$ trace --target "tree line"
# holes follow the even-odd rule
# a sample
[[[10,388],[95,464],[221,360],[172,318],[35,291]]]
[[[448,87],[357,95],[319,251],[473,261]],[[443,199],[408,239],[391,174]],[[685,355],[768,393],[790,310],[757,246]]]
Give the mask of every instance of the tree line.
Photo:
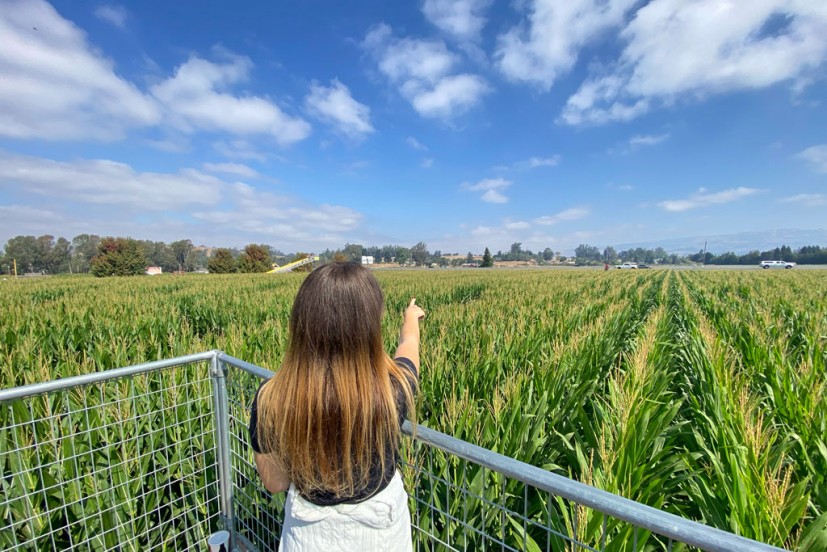
[[[308,253],[299,252],[287,254],[267,244],[249,244],[242,249],[195,247],[190,239],[184,239],[171,242],[105,237],[83,233],[69,240],[51,235],[35,236],[17,236],[7,241],[0,256],[0,272],[11,274],[15,260],[18,273],[92,273],[100,276],[144,273],[148,266],[158,266],[165,272],[187,272],[205,270],[213,273],[266,272],[276,263],[284,264],[306,257]],[[782,260],[805,264],[827,264],[827,249],[817,245],[804,246],[795,250],[786,245],[765,251],[754,250],[742,255],[729,252],[718,255],[701,250],[696,254],[683,256],[668,252],[661,248],[635,248],[618,251],[610,245],[602,249],[588,244],[579,244],[572,259],[550,248],[535,251],[523,248],[520,242],[513,243],[508,250],[492,253],[486,247],[482,258],[469,252],[465,255],[429,250],[425,241],[409,247],[398,245],[368,246],[348,243],[337,249],[327,249],[319,254],[321,263],[335,260],[359,262],[366,256],[373,257],[374,263],[396,263],[400,265],[431,266],[493,266],[494,262],[517,261],[544,264],[574,261],[578,265],[625,262],[629,261],[652,264],[676,264],[699,263],[718,265],[752,265],[764,260]]]
[[[827,248],[816,245],[804,246],[794,250],[787,245],[764,251],[754,250],[742,255],[729,252],[717,255],[701,250],[697,253],[689,256],[689,260],[712,265],[748,265],[757,264],[764,260],[780,260],[802,264],[827,264]]]
[[[717,255],[711,252],[701,249],[698,253],[685,256],[669,253],[660,247],[654,249],[640,248],[617,251],[611,246],[605,248],[601,251],[598,247],[585,244],[580,244],[575,250],[576,265],[625,262],[635,262],[651,264],[679,264],[698,263],[712,265],[757,265],[764,260],[781,260],[803,264],[827,264],[827,248],[816,245],[804,246],[794,250],[786,245],[763,251],[756,249],[740,255],[733,252],[728,252]]]
[[[72,273],[80,274],[89,273],[99,276],[143,274],[150,266],[160,267],[163,272],[188,272],[202,270],[219,273],[242,272],[264,272],[270,270],[275,259],[288,262],[308,255],[303,253],[287,255],[265,244],[250,244],[241,249],[195,247],[190,239],[177,240],[168,244],[161,241],[141,240],[81,234],[70,241],[62,237],[55,239],[53,235],[33,236],[17,236],[7,241],[0,256],[0,272],[11,274],[16,263],[18,273],[40,273],[49,274]]]
[[[17,236],[7,241],[0,257],[0,266],[4,272],[10,272],[16,260],[18,273],[91,273],[94,258],[121,250],[122,255],[127,254],[130,260],[143,263],[142,272],[149,266],[160,266],[166,271],[193,270],[202,264],[200,257],[204,257],[203,266],[206,266],[206,256],[203,252],[195,251],[190,240],[179,240],[169,244],[147,240],[134,240],[127,238],[104,238],[91,234],[80,234],[71,240],[61,237],[56,240],[53,235],[33,236]]]

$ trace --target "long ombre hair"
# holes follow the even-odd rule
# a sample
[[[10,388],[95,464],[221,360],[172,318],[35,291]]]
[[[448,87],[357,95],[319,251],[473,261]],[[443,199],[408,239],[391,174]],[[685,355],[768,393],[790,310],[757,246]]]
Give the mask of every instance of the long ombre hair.
[[[289,343],[283,363],[272,379],[263,386],[258,395],[258,437],[262,447],[303,494],[324,491],[341,497],[350,496],[367,487],[372,466],[378,466],[384,474],[388,463],[393,461],[400,434],[396,389],[401,389],[408,406],[409,415],[413,415],[413,392],[409,379],[383,349],[381,322],[384,309],[383,295],[378,283],[369,270],[356,263],[337,263],[325,265],[313,271],[303,282],[295,299],[289,323]]]

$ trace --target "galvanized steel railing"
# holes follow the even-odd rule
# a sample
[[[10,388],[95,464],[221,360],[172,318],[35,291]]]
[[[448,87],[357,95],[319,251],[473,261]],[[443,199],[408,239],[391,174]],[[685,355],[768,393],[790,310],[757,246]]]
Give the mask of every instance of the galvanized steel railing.
[[[0,391],[0,550],[204,550],[208,536],[219,528],[229,530],[235,550],[277,550],[285,495],[271,496],[258,481],[249,446],[247,428],[250,402],[261,380],[272,372],[216,351],[203,353]],[[606,551],[668,550],[680,542],[683,550],[766,552],[781,550],[663,512],[537,468],[418,425],[414,438],[404,442],[401,468],[410,496],[415,550]],[[412,428],[406,423],[404,433],[410,437]]]

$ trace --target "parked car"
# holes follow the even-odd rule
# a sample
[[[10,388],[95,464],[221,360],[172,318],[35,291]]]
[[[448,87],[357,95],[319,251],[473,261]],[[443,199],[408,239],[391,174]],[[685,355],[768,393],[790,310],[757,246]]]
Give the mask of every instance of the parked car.
[[[638,269],[638,264],[634,263],[627,262],[620,265],[617,265],[616,268],[621,269]]]
[[[638,263],[637,266],[638,269],[648,269],[651,268],[647,265],[643,263]]]
[[[760,262],[759,266],[764,269],[777,268],[792,269],[797,263],[783,261],[779,260],[765,260]]]

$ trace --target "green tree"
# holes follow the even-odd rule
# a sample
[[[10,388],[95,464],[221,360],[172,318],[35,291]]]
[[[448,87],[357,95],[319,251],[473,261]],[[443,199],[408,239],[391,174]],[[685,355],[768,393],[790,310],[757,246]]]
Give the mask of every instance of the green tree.
[[[16,261],[18,273],[30,272],[41,269],[42,263],[40,256],[40,249],[38,245],[38,239],[34,236],[24,236],[20,235],[8,240],[5,247],[5,255],[11,265],[15,259]]]
[[[611,246],[607,246],[603,252],[603,261],[606,263],[612,263],[616,261],[618,257],[616,250]]]
[[[226,248],[221,248],[214,250],[207,263],[207,267],[210,273],[232,273],[236,271],[236,264],[232,252]]]
[[[381,248],[381,253],[382,261],[380,262],[389,263],[394,262],[397,250],[397,246],[391,245],[386,245]]]
[[[407,263],[411,258],[411,254],[409,249],[401,246],[397,246],[395,256],[396,261],[399,265],[403,265]]]
[[[193,248],[192,240],[186,239],[172,242],[169,246],[173,254],[178,265],[178,270],[183,272],[188,255]]]
[[[554,251],[547,247],[548,248],[545,248],[542,254],[543,260],[548,261],[549,261],[553,260],[554,256]]]
[[[85,273],[89,272],[92,258],[97,254],[97,249],[100,242],[100,237],[96,235],[82,234],[72,238],[72,253],[70,265],[70,270],[75,273]]]
[[[488,248],[487,246],[484,251],[481,267],[493,267],[493,260],[490,252]]]
[[[575,250],[576,264],[585,264],[590,261],[601,261],[602,256],[600,251],[597,247],[586,244],[580,244]]]
[[[511,244],[510,250],[508,254],[508,260],[516,261],[523,260],[523,251],[521,246],[521,242],[515,242]]]
[[[98,277],[113,276],[123,276],[143,274],[147,266],[147,259],[145,250],[138,241],[128,238],[116,238],[109,237],[102,239],[98,247],[98,253],[91,261],[91,273]]]
[[[474,262],[474,257],[472,253],[472,252],[469,251],[467,254],[465,261],[468,264],[473,264]]]
[[[243,253],[238,261],[238,271],[245,273],[260,273],[269,271],[272,267],[272,263],[269,252],[269,248],[267,246],[255,244],[248,244],[245,248]]]
[[[411,248],[410,253],[411,257],[416,265],[417,266],[421,266],[425,264],[429,255],[428,251],[427,246],[424,242],[419,242]]]
[[[55,243],[47,255],[46,260],[46,266],[48,271],[53,274],[70,272],[71,248],[71,243],[61,236]]]
[[[363,254],[363,246],[359,244],[353,244],[347,243],[342,253],[347,257],[348,261],[360,263],[361,261],[361,257]]]
[[[55,245],[54,236],[50,235],[44,235],[37,238],[37,255],[38,263],[34,270],[39,271],[46,271],[50,272],[49,261],[54,245]]]
[[[191,249],[187,255],[184,262],[184,268],[188,271],[193,271],[207,268],[208,258],[205,249]]]
[[[145,240],[140,242],[144,249],[149,262],[151,266],[158,266],[162,268],[164,272],[173,272],[178,269],[178,262],[172,248],[164,242],[160,241],[156,242],[149,240]]]

